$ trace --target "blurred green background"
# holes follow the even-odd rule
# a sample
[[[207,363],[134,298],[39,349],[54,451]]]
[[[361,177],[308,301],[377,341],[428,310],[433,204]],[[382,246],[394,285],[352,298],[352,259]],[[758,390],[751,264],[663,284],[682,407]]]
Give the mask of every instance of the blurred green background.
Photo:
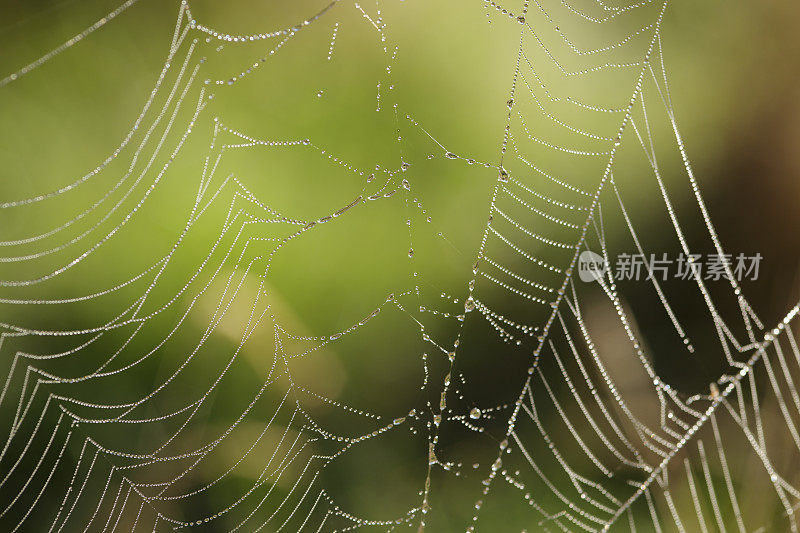
[[[0,264],[1,280],[35,279],[53,273],[91,249],[91,253],[45,283],[2,287],[3,299],[66,299],[111,288],[174,254],[137,314],[152,317],[108,369],[121,368],[149,351],[180,322],[179,334],[134,369],[84,383],[48,386],[55,392],[98,403],[134,402],[182,366],[224,301],[226,317],[164,394],[132,413],[131,418],[156,417],[196,400],[236,355],[224,377],[171,450],[213,439],[245,409],[282,355],[303,354],[316,342],[275,338],[275,323],[291,334],[322,339],[346,330],[380,307],[380,313],[351,334],[287,362],[294,384],[330,400],[294,391],[292,395],[325,430],[348,436],[370,431],[415,410],[402,426],[353,448],[324,469],[321,483],[342,509],[368,519],[396,518],[420,503],[427,473],[429,427],[447,365],[446,354],[461,323],[430,310],[459,315],[480,243],[497,174],[521,27],[486,2],[399,0],[375,3],[296,1],[193,2],[189,5],[198,23],[228,34],[257,34],[300,25],[294,36],[228,43],[191,29],[130,146],[96,175],[58,197],[0,210],[2,256],[22,258]],[[800,131],[798,7],[789,1],[675,3],[666,9],[661,40],[677,122],[718,233],[729,253],[762,254],[761,275],[743,290],[767,326],[774,323],[798,300]],[[179,10],[178,2],[143,0],[50,61],[0,89],[0,202],[10,202],[54,191],[85,175],[116,150],[140,113],[167,58]],[[117,7],[116,1],[1,1],[0,13],[0,78],[21,69]],[[625,293],[656,368],[677,390],[702,394],[725,367],[712,338],[704,340],[707,310],[677,284],[668,295],[700,349],[709,347],[708,357],[675,356],[660,342],[672,332],[666,319],[649,315],[650,289],[632,284]],[[434,469],[430,531],[464,531],[492,454],[503,434],[506,409],[481,433],[465,432],[457,421],[443,426],[440,460],[464,463],[457,478]],[[476,314],[468,316],[457,367],[469,377],[451,415],[464,416],[472,405],[503,406],[516,400],[533,345],[506,346]],[[642,242],[650,252],[680,252],[648,166],[631,130],[627,130],[614,176]],[[148,277],[96,300],[66,305],[2,304],[0,322],[35,330],[86,329],[111,322],[141,296]],[[696,250],[711,250],[663,110],[651,87],[652,125],[662,156],[660,170]],[[561,82],[529,33],[523,46],[554,94],[569,94],[611,107],[628,103],[638,69],[620,69]],[[253,484],[270,449],[282,449],[277,429],[225,481],[190,503],[164,502],[163,512],[178,517],[214,514]],[[241,457],[284,397],[286,381],[268,389],[248,419],[181,488],[209,482]],[[605,25],[587,24],[556,1],[541,4],[580,47],[597,47],[652,22],[659,6],[644,7]],[[36,362],[55,375],[75,377],[90,373],[117,351],[139,322],[116,328],[73,357]],[[171,419],[161,424],[80,427],[107,447],[150,451],[181,423]],[[531,8],[528,23],[543,35],[554,56],[570,70],[585,64],[634,61],[648,44],[643,37],[605,55],[574,59],[554,36],[543,13]],[[553,148],[527,143],[526,158],[593,191],[602,175],[603,159],[567,163]],[[480,518],[485,531],[539,531],[538,518],[497,488],[496,503]],[[32,336],[5,339],[1,368],[8,372],[15,351],[48,355],[77,347],[91,337]],[[544,316],[482,280],[476,293],[522,323],[540,325]],[[196,75],[171,119],[182,85],[121,186],[149,125],[156,119],[191,47],[183,82]],[[517,103],[533,132],[551,132],[539,116],[519,80]],[[396,189],[393,196],[367,201],[283,244],[280,240],[364,197]],[[613,136],[620,120],[601,113],[580,118],[585,129]],[[607,238],[630,252],[625,227],[609,206]],[[51,501],[24,527],[38,532],[61,502]],[[781,512],[752,495],[751,505],[769,525]],[[536,270],[506,249],[504,259],[535,280]],[[208,524],[209,531],[226,531],[238,523],[232,513]],[[249,142],[230,131],[284,145],[219,148]],[[239,348],[254,306],[264,317]],[[281,495],[292,490],[293,465],[275,486]],[[330,402],[339,402],[382,418],[353,417]],[[298,421],[279,410],[278,424],[299,431]],[[322,442],[302,453],[331,453],[335,443]],[[70,225],[33,243],[7,244],[59,228]],[[568,121],[579,113],[554,103],[554,113]],[[14,416],[15,402],[2,405],[4,428]],[[179,144],[200,102],[203,106],[184,144]],[[443,349],[422,340],[420,322]],[[555,132],[552,143],[570,144],[569,133]],[[8,398],[26,395],[16,377]],[[83,417],[99,416],[97,410],[74,408]],[[228,276],[239,293],[225,297]],[[598,5],[581,1],[586,12],[598,12]],[[2,487],[4,498],[22,482]]]

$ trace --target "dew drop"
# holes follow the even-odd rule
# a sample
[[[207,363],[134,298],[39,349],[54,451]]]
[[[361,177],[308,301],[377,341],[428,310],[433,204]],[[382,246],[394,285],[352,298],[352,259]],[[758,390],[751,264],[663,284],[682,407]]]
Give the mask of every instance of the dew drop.
[[[481,416],[481,412],[479,408],[475,407],[476,408],[472,408],[469,414],[470,418],[476,420],[480,418]]]
[[[474,300],[471,296],[466,299],[464,306],[466,312],[469,312],[475,309],[475,302]]]

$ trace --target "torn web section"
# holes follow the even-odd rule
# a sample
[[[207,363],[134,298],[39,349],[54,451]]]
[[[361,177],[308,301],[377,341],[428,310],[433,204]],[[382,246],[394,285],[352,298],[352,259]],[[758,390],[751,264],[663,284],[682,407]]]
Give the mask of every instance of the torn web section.
[[[296,380],[299,401],[311,415],[306,431],[316,437],[317,456],[312,466],[321,472],[309,504],[318,500],[316,522],[332,527],[411,520],[419,513],[417,489],[424,479],[430,416],[420,396],[428,378],[424,353],[437,349],[424,339],[419,308],[419,278],[413,275],[419,261],[435,261],[419,243],[418,229],[428,217],[417,194],[416,162],[404,150],[405,123],[393,102],[392,62],[396,51],[382,35],[385,29],[374,11],[363,12],[349,5],[337,7],[340,18],[328,17],[325,34],[313,35],[305,29],[292,38],[305,45],[292,50],[288,41],[281,52],[289,54],[274,75],[283,80],[277,90],[280,98],[264,102],[261,91],[253,95],[253,105],[269,107],[269,113],[284,114],[289,109],[291,118],[282,125],[308,140],[295,151],[282,153],[259,144],[233,155],[229,168],[254,168],[252,175],[243,178],[247,185],[307,221],[302,234],[277,255],[271,272],[276,287],[306,321],[312,340],[287,328],[282,344],[290,368],[315,368],[334,356],[340,360],[341,385],[328,393],[299,376]],[[276,138],[262,122],[242,127],[234,117],[225,120],[226,135],[245,145],[252,139]],[[354,83],[347,74],[357,59],[359,68],[365,68],[364,60],[374,61],[374,75],[369,84]],[[330,77],[299,77],[292,61],[305,61],[315,73],[330,73]],[[250,74],[221,89],[238,90],[256,78]],[[321,47],[318,59],[309,54],[309,36]],[[277,179],[263,179],[263,168],[272,168]],[[368,152],[352,149],[355,144],[375,147]],[[396,465],[417,463],[418,469],[398,469]],[[293,78],[292,91],[284,92],[286,78]],[[389,488],[395,493],[392,498],[377,498]],[[324,382],[335,380],[335,372],[327,372]],[[366,471],[359,467],[366,462],[374,466]]]

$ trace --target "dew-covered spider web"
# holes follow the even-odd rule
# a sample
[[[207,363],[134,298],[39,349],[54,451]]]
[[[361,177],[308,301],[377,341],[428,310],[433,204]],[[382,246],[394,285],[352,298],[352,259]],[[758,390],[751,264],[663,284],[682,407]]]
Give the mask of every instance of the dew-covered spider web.
[[[0,530],[40,532],[203,531],[796,531],[800,494],[799,305],[786,304],[769,322],[751,305],[736,254],[759,250],[729,250],[714,224],[687,139],[670,63],[691,61],[666,23],[689,6],[664,0],[441,0],[234,2],[130,0],[122,4],[59,2],[33,12],[8,7],[0,27],[7,49],[1,71],[0,316]],[[579,277],[586,253],[605,264],[650,254],[687,258],[682,279],[661,275],[647,262],[635,281],[610,268]],[[713,276],[692,267],[699,256],[723,258]],[[758,225],[752,206],[741,205],[739,224]]]

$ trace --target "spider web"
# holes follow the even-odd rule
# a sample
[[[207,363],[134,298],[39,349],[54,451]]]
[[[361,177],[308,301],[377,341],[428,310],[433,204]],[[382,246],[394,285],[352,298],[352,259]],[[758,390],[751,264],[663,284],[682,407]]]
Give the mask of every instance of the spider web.
[[[727,281],[712,283],[696,272],[681,282],[619,282],[610,270],[590,284],[576,277],[580,253],[592,250],[610,263],[619,253],[653,253],[636,227],[656,227],[678,253],[725,253],[699,188],[673,106],[661,36],[668,2],[473,2],[441,8],[481,15],[482,37],[498,41],[485,109],[468,111],[493,117],[492,143],[471,140],[448,115],[403,95],[403,83],[416,83],[402,50],[416,43],[393,38],[420,27],[414,2],[338,2],[279,6],[263,21],[250,5],[258,31],[235,33],[201,13],[220,13],[193,1],[172,6],[170,36],[159,35],[159,70],[119,142],[75,178],[31,183],[33,192],[9,178],[3,201],[2,347],[6,376],[0,395],[4,426],[0,456],[0,520],[7,531],[156,531],[192,528],[215,531],[487,530],[526,527],[530,530],[797,530],[800,395],[793,383],[800,368],[795,305],[775,325],[762,324],[728,263]],[[0,90],[24,92],[38,84],[37,75],[134,15],[147,1],[129,0],[39,58],[0,80]],[[677,386],[660,369],[666,356],[701,377],[693,392]],[[448,187],[472,190],[454,214],[432,184],[455,175]],[[405,467],[413,471],[414,487],[388,488]],[[353,132],[348,119],[368,115],[371,126]],[[368,71],[369,85],[352,80],[353,68]],[[665,333],[654,342],[643,325]],[[410,363],[419,382],[406,383]],[[317,307],[324,319],[303,319]]]

